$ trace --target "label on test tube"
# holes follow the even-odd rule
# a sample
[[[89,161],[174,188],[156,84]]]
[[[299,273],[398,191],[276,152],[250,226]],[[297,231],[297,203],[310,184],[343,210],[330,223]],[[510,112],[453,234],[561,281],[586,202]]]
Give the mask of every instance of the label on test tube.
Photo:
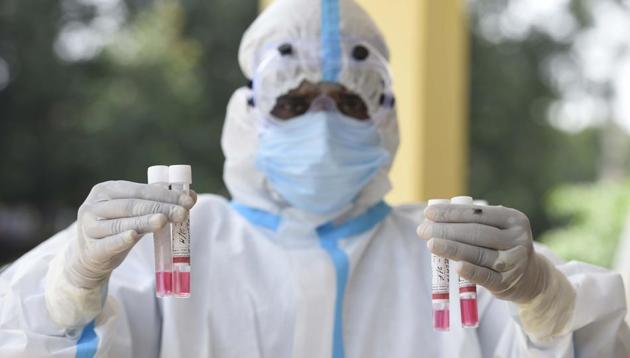
[[[172,247],[173,263],[190,263],[190,235],[189,220],[186,220],[182,223],[173,225],[173,238]]]
[[[432,255],[432,268],[434,272],[432,276],[432,298],[434,301],[439,300],[444,300],[448,301],[449,297],[449,264],[448,259],[440,257],[436,255]]]
[[[449,267],[449,260],[433,254],[431,255],[432,273],[432,300],[433,328],[437,331],[448,331],[450,328],[450,311],[449,307],[450,303],[449,296],[449,276],[450,272]],[[451,202],[446,199],[433,199],[428,202],[429,206],[437,204],[447,204]]]
[[[459,277],[459,287],[461,322],[462,326],[466,328],[474,328],[478,326],[479,322],[478,316],[477,293],[477,289],[475,284],[463,278]],[[451,204],[473,205],[473,198],[468,196],[459,196],[451,199]]]

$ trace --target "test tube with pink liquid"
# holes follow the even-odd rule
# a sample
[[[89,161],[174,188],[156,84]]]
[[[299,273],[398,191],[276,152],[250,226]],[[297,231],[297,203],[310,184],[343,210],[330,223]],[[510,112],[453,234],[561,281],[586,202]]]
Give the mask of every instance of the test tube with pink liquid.
[[[450,273],[449,268],[449,260],[445,258],[432,254],[431,253],[432,275],[432,303],[433,325],[434,330],[439,331],[448,331],[450,328],[450,318],[449,277]],[[445,199],[432,199],[428,201],[428,206],[439,204],[449,204],[451,200]]]
[[[171,241],[171,224],[169,223],[153,234],[154,242],[155,268],[155,288],[157,297],[164,297],[172,295],[172,264]],[[157,165],[148,168],[147,172],[148,184],[158,186],[169,190],[169,166]]]
[[[189,297],[191,292],[190,281],[191,270],[190,257],[190,224],[188,216],[183,223],[172,223],[172,255],[173,277],[173,296],[183,298]],[[169,168],[169,181],[171,190],[188,193],[192,182],[191,166],[187,165],[171,165]]]
[[[475,328],[479,326],[477,295],[477,288],[475,284],[466,279],[459,277],[459,287],[461,322],[462,326],[466,328]],[[473,198],[469,196],[459,196],[451,198],[451,204],[464,205],[473,205]]]

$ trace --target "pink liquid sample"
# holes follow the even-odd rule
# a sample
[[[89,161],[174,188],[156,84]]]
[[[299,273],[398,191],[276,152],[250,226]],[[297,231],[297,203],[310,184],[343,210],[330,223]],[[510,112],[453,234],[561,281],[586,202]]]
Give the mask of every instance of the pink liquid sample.
[[[479,326],[478,310],[477,303],[477,298],[460,299],[461,318],[462,326],[472,328]]]
[[[180,297],[186,297],[190,296],[190,272],[182,271],[175,271],[174,274],[174,292],[175,296]]]
[[[440,310],[433,310],[433,328],[437,331],[448,331],[450,327],[450,314],[449,309],[444,309]]]
[[[167,296],[172,294],[172,281],[173,279],[172,272],[162,271],[158,271],[160,272],[156,272],[156,296],[161,297]]]

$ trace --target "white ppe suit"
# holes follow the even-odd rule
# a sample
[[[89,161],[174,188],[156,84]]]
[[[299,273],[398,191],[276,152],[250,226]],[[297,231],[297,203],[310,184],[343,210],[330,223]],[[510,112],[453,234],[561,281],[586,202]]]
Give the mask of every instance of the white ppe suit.
[[[479,329],[462,329],[455,318],[447,334],[432,331],[430,253],[415,231],[423,219],[423,204],[391,208],[381,200],[390,187],[386,167],[366,186],[352,206],[335,215],[315,215],[287,206],[268,186],[263,175],[256,168],[257,120],[247,103],[252,91],[243,87],[235,92],[228,107],[222,142],[226,158],[224,178],[234,199],[233,203],[214,195],[201,195],[190,215],[191,229],[192,295],[189,299],[155,298],[153,251],[150,235],[141,240],[112,274],[103,292],[104,308],[92,323],[79,330],[64,330],[51,321],[44,300],[45,277],[52,259],[77,234],[74,225],[59,233],[19,259],[0,275],[0,357],[261,357],[471,357],[624,357],[629,351],[626,346],[630,337],[623,319],[626,311],[622,281],[617,274],[582,263],[562,263],[551,257],[576,290],[575,309],[568,334],[543,342],[533,341],[524,330],[513,304],[498,299],[479,287]],[[281,35],[296,38],[318,32],[317,1],[279,0],[260,16],[245,35],[239,56],[244,72],[250,77],[257,53],[268,42],[280,41]],[[343,35],[362,36],[388,56],[381,35],[362,10],[350,1],[341,1]],[[393,156],[399,140],[394,112],[379,128],[384,144]],[[452,287],[452,317],[459,317],[456,287]]]

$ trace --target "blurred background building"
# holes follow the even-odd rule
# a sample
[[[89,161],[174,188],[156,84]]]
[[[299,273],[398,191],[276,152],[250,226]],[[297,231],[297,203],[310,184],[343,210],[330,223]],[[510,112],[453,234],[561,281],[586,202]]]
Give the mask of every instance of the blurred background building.
[[[404,140],[393,173],[396,190],[388,199],[396,203],[464,193],[522,210],[531,218],[536,238],[551,246],[560,256],[610,267],[629,258],[620,254],[620,240],[630,209],[629,153],[630,147],[630,0],[494,0],[394,1],[360,0],[383,28],[390,45]],[[196,190],[228,195],[222,182],[221,128],[228,99],[235,89],[247,83],[236,63],[240,35],[259,12],[258,0],[63,0],[55,3],[32,0],[1,0],[0,5],[0,243],[0,264],[9,262],[75,220],[76,210],[95,183],[113,178],[144,182],[147,165],[183,162],[194,165]]]

